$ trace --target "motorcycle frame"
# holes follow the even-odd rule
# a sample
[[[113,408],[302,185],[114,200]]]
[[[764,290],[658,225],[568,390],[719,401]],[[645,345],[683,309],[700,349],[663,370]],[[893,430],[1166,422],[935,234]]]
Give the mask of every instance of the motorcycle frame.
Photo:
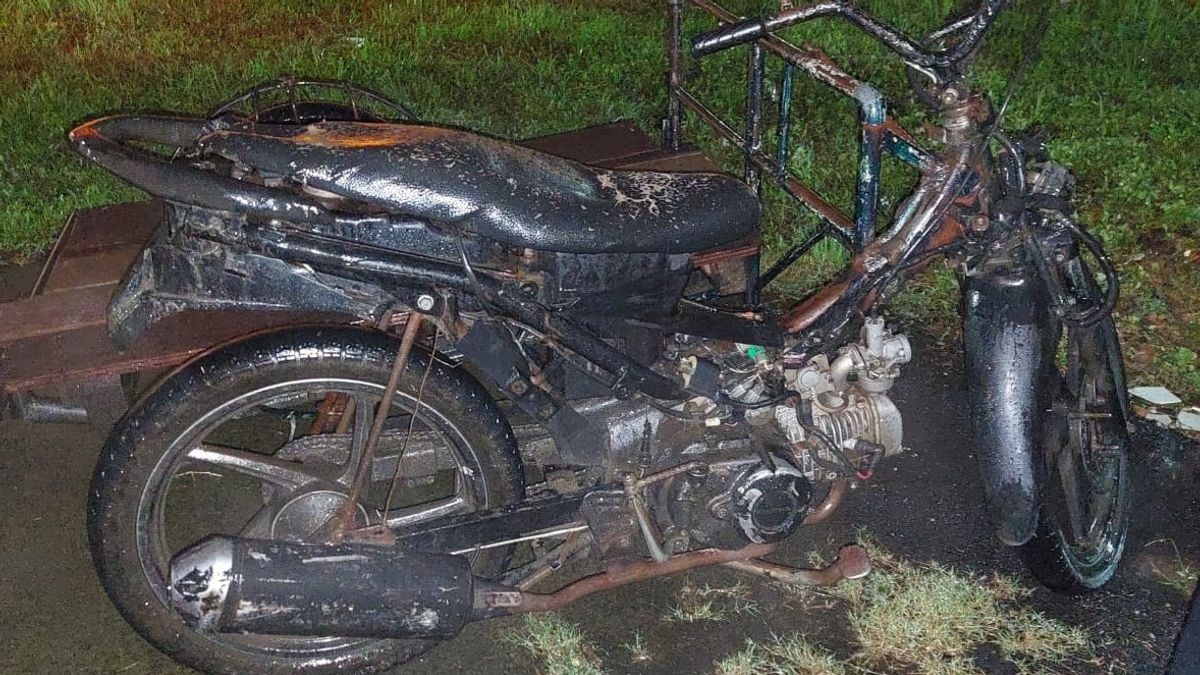
[[[795,357],[841,345],[855,321],[897,288],[905,275],[966,238],[965,219],[976,229],[989,229],[986,190],[992,187],[991,160],[979,127],[989,111],[985,100],[965,93],[942,107],[946,150],[938,156],[926,151],[888,115],[885,100],[876,88],[849,75],[816,48],[795,46],[766,32],[751,42],[746,135],[738,133],[684,88],[681,26],[684,0],[669,0],[670,107],[665,127],[668,146],[679,146],[685,107],[745,150],[745,177],[756,187],[764,174],[823,218],[823,229],[792,251],[748,289],[749,313],[685,301],[685,308],[707,316],[702,322],[686,316],[662,319],[660,329],[716,339],[783,348]],[[322,286],[320,309],[373,319],[402,307],[442,318],[456,295],[472,296],[531,328],[549,328],[563,347],[612,375],[609,383],[620,396],[633,389],[658,399],[677,400],[688,397],[679,386],[616,350],[576,320],[523,300],[522,285],[530,280],[505,269],[501,260],[461,265],[457,255],[438,258],[360,237],[373,230],[394,230],[422,224],[397,216],[359,216],[333,211],[303,194],[288,194],[144,152],[130,142],[189,147],[199,137],[228,126],[231,120],[117,116],[90,121],[71,132],[71,139],[83,155],[168,202],[185,237],[213,242],[250,272],[242,283],[215,303],[208,278],[185,279],[178,265],[142,284],[135,269],[113,301],[109,329],[118,344],[129,344],[150,324],[180,310],[295,303],[292,292],[262,299],[261,288],[289,288],[297,277],[269,260],[304,264],[325,275],[369,285],[377,290],[371,307]],[[858,102],[862,127],[856,214],[852,221],[763,152],[762,101],[766,51]],[[758,310],[757,291],[826,235],[847,246],[853,255],[843,274],[777,317]],[[879,172],[884,151],[918,168],[922,177],[887,231],[877,236]],[[917,48],[883,25],[841,2],[815,4],[830,11],[800,13],[795,22],[840,12],[902,54]],[[975,26],[954,22],[976,41],[1000,0],[988,0]],[[961,49],[942,55],[922,53],[910,59],[936,79],[940,62]],[[735,22],[735,16],[710,0],[686,0],[725,23]],[[708,35],[708,43],[718,43],[745,23],[762,28],[766,23],[742,22]],[[693,51],[700,52],[707,36],[693,37]],[[458,237],[458,248],[476,246],[470,238]]]
[[[762,36],[747,45],[747,90],[743,134],[687,90],[682,26],[686,9],[693,6],[726,26],[722,30],[694,38],[693,48],[699,55],[706,37],[720,48],[721,34],[734,34],[739,26],[753,25],[711,0],[668,0],[668,109],[663,124],[663,143],[669,150],[682,148],[685,112],[691,112],[717,136],[744,151],[744,179],[759,192],[764,177],[818,217],[819,229],[788,250],[759,279],[751,295],[755,303],[759,292],[824,239],[834,239],[852,254],[847,274],[822,287],[784,315],[778,324],[786,334],[805,334],[803,342],[811,347],[832,342],[847,322],[836,316],[840,312],[866,312],[879,299],[878,287],[935,249],[942,250],[967,232],[962,222],[945,213],[951,201],[974,209],[977,194],[959,194],[970,174],[981,175],[987,171],[978,137],[951,138],[944,157],[925,150],[908,131],[888,115],[886,100],[877,88],[848,74],[823,52],[812,46],[796,46],[769,32],[776,27],[833,14],[851,20],[916,66],[923,62],[916,45],[851,5],[835,2],[810,4],[757,23]],[[796,68],[857,103],[861,128],[854,217],[848,216],[789,171],[786,165],[790,129],[792,76]],[[886,233],[877,238],[880,173],[885,152],[918,170],[921,181]],[[766,130],[763,123],[764,80],[768,53],[784,61],[775,158],[764,152]],[[975,15],[949,25],[943,32],[967,26],[967,40],[977,41],[993,20],[992,3],[979,15],[983,20],[969,26]],[[978,115],[978,101],[964,101],[961,110],[950,112],[966,122]],[[924,69],[933,77],[950,77],[938,70],[946,65],[932,61]],[[953,53],[942,57],[950,65],[966,55]]]
[[[860,250],[874,235],[878,217],[879,176],[884,151],[925,174],[934,167],[937,158],[922,148],[908,132],[887,114],[887,103],[879,89],[848,74],[820,50],[809,46],[795,46],[776,36],[767,36],[748,46],[748,74],[744,133],[740,133],[687,90],[682,30],[685,5],[693,6],[724,23],[735,23],[738,17],[711,0],[669,0],[668,63],[668,113],[663,125],[665,147],[679,152],[683,145],[684,110],[693,112],[723,139],[742,149],[745,155],[744,177],[757,190],[763,175],[820,218],[821,228],[815,238],[790,249],[780,261],[794,261],[798,248],[808,249],[828,236],[852,250]],[[791,74],[797,68],[858,103],[861,134],[855,198],[856,210],[852,219],[789,171],[785,164],[791,120]],[[773,159],[763,151],[765,136],[763,102],[767,53],[777,56],[785,63],[784,85],[781,89],[777,155]],[[762,276],[769,282],[787,267],[778,265]]]
[[[981,243],[1019,247],[1028,238],[993,206],[1003,186],[1021,185],[1021,151],[996,132],[1001,149],[1000,182],[995,178],[988,136],[979,131],[991,113],[986,100],[955,86],[954,67],[971,49],[921,53],[905,60],[944,84],[941,110],[946,150],[936,155],[923,150],[888,114],[879,90],[846,74],[817,48],[793,46],[765,30],[766,22],[743,22],[710,0],[686,0],[730,26],[692,39],[693,51],[731,36],[744,36],[743,25],[762,32],[749,39],[749,94],[744,136],[691,96],[683,84],[681,25],[684,0],[669,0],[670,108],[665,127],[667,144],[679,145],[685,107],[745,151],[747,178],[757,186],[763,173],[825,219],[821,237],[831,236],[849,247],[853,257],[842,274],[779,316],[768,316],[755,307],[730,310],[686,300],[679,315],[658,320],[658,329],[733,342],[778,347],[793,361],[843,345],[853,324],[898,288],[906,275],[952,249],[981,254]],[[638,391],[656,400],[680,400],[692,396],[676,383],[620,352],[575,318],[521,299],[526,278],[486,261],[480,265],[424,255],[425,248],[396,247],[369,238],[372,229],[427,228],[399,216],[358,216],[329,210],[304,194],[288,194],[140,151],[129,141],[186,147],[230,121],[120,116],[93,120],[70,134],[81,154],[167,201],[172,214],[162,235],[214,244],[243,269],[238,287],[202,293],[208,278],[183,279],[179,294],[162,293],[156,282],[140,283],[136,268],[114,300],[110,328],[118,342],[132,341],[149,323],[181,310],[302,303],[341,286],[328,279],[360,283],[378,292],[368,303],[331,292],[321,310],[374,319],[389,311],[419,311],[443,322],[447,335],[459,342],[468,328],[456,319],[456,308],[467,295],[549,339],[550,344],[574,362],[584,361],[609,375],[599,378],[619,397]],[[762,100],[765,51],[858,101],[862,126],[857,210],[853,222],[763,152]],[[877,236],[878,173],[884,151],[918,168],[921,178],[887,230]],[[889,41],[890,29],[841,2],[815,4],[788,19],[798,21],[840,13],[904,56],[913,43]],[[976,44],[1002,0],[989,0],[980,12],[939,32],[959,27]],[[997,354],[1012,320],[967,346],[968,352]],[[992,449],[1029,467],[1035,459],[1028,443],[1010,442]],[[510,391],[540,392],[531,375],[519,368],[521,381],[494,383]],[[531,401],[537,421],[546,422],[563,406]],[[1029,430],[1010,428],[999,414],[997,437],[1030,436]],[[1021,482],[1022,495],[1036,495],[1036,474],[1031,468]],[[785,255],[780,265],[790,265],[816,241],[811,240]],[[252,295],[264,281],[275,282],[264,299]],[[300,295],[280,278],[308,283]],[[303,265],[319,275],[296,275],[293,265]],[[1015,195],[1018,214],[1025,208],[1021,195]],[[459,247],[474,246],[468,238],[458,238]],[[171,266],[168,276],[178,276],[180,266]],[[201,261],[220,258],[208,250]],[[1029,512],[1029,500],[1014,509]]]

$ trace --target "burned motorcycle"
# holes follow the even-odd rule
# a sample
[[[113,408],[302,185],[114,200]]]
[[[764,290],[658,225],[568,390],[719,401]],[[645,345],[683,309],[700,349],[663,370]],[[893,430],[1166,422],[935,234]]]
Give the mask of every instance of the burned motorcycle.
[[[201,355],[156,385],[115,427],[96,468],[88,511],[95,566],[113,602],[144,637],[175,659],[212,672],[324,672],[383,669],[419,654],[476,619],[552,609],[594,592],[699,566],[723,564],[792,583],[823,584],[869,572],[863,550],[851,546],[826,570],[801,570],[762,560],[780,541],[831,513],[853,482],[869,480],[880,459],[902,450],[902,421],[888,393],[913,353],[908,340],[879,311],[916,270],[940,257],[958,269],[976,454],[1000,541],[1017,548],[1042,583],[1065,592],[1098,588],[1113,575],[1126,539],[1128,408],[1112,311],[1117,275],[1098,243],[1073,220],[1071,175],[1033,144],[1006,137],[987,98],[963,85],[962,68],[1002,8],[995,0],[918,43],[846,2],[823,2],[744,22],[708,0],[691,1],[723,24],[690,44],[696,57],[745,43],[751,53],[747,133],[743,136],[698,102],[684,86],[681,0],[670,0],[668,147],[678,147],[685,110],[746,151],[746,182],[722,174],[624,171],[588,166],[460,130],[375,120],[337,121],[321,107],[201,119],[118,115],[87,122],[70,134],[82,155],[164,201],[166,219],[111,301],[113,340],[128,345],[154,324],[184,310],[307,311],[310,323],[251,336]],[[762,144],[763,59],[767,52],[858,101],[864,130],[856,214],[849,219],[788,175]],[[843,72],[818,49],[791,45],[773,32],[820,16],[845,18],[898,54],[919,79],[920,94],[940,115],[936,152],[923,148],[889,116],[877,90]],[[759,201],[753,188],[771,180],[816,211],[823,229],[763,275],[758,273]],[[839,278],[783,312],[761,302],[762,287],[824,236],[853,251]],[[884,150],[917,168],[922,178],[889,225],[876,235],[879,166]],[[548,594],[531,590],[553,571],[585,557],[602,569]]]

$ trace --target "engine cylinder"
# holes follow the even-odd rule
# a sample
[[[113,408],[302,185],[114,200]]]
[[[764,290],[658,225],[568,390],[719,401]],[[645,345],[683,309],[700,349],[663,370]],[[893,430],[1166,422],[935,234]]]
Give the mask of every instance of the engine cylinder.
[[[456,635],[469,619],[473,602],[474,581],[466,557],[420,553],[405,553],[363,545],[321,545],[215,536],[204,539],[175,556],[171,562],[169,587],[172,605],[204,632],[245,632],[262,634],[386,638],[442,638]]]

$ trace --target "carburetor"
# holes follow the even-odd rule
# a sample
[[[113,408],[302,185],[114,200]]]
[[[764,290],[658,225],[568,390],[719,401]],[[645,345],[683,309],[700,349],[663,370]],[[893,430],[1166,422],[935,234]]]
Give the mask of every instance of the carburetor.
[[[899,366],[912,360],[912,352],[908,339],[902,334],[891,334],[881,317],[871,317],[865,321],[862,341],[842,347],[832,361],[825,355],[818,355],[802,367],[785,371],[785,377],[790,389],[798,393],[805,403],[803,409],[790,405],[781,405],[774,408],[775,421],[794,449],[806,448],[825,464],[844,464],[843,458],[831,456],[831,452],[853,451],[860,440],[879,446],[886,455],[901,451],[903,436],[902,420],[898,409],[887,395],[899,374]],[[813,428],[836,447],[828,448],[829,442],[811,443],[809,437]],[[806,468],[816,474],[816,466],[809,464]],[[810,413],[811,421],[804,419]]]

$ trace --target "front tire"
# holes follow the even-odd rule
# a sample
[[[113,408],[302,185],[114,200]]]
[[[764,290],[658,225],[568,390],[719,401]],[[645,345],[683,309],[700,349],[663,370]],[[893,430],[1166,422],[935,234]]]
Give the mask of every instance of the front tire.
[[[1127,539],[1129,494],[1128,473],[1129,429],[1118,384],[1125,378],[1112,370],[1121,367],[1119,344],[1111,316],[1090,327],[1070,326],[1064,331],[1065,365],[1045,379],[1045,385],[1053,388],[1051,410],[1044,425],[1042,452],[1044,476],[1038,527],[1034,538],[1020,547],[1020,554],[1027,567],[1042,584],[1056,591],[1072,594],[1085,593],[1101,587],[1115,575]]]
[[[216,673],[308,673],[377,672],[407,661],[437,643],[429,640],[376,640],[203,634],[192,629],[169,605],[165,587],[166,565],[172,555],[202,536],[215,532],[259,537],[319,541],[329,510],[345,502],[341,490],[352,472],[359,435],[366,430],[396,355],[397,340],[378,332],[341,327],[301,329],[265,334],[221,349],[182,368],[117,423],[102,452],[91,483],[88,516],[89,538],[95,566],[108,595],[128,622],[147,640],[168,655],[199,670]],[[448,367],[415,348],[389,413],[389,433],[408,447],[408,438],[419,436],[435,444],[436,471],[414,478],[405,473],[403,493],[413,493],[412,504],[392,510],[395,478],[367,490],[362,519],[404,523],[428,513],[431,520],[445,513],[497,507],[523,498],[523,474],[516,443],[507,421],[482,386],[462,370]],[[333,400],[362,401],[344,412],[350,423],[336,432],[313,430],[316,405]],[[473,558],[473,570],[484,577],[501,572],[509,552],[499,549]],[[391,467],[406,466],[398,450]]]

